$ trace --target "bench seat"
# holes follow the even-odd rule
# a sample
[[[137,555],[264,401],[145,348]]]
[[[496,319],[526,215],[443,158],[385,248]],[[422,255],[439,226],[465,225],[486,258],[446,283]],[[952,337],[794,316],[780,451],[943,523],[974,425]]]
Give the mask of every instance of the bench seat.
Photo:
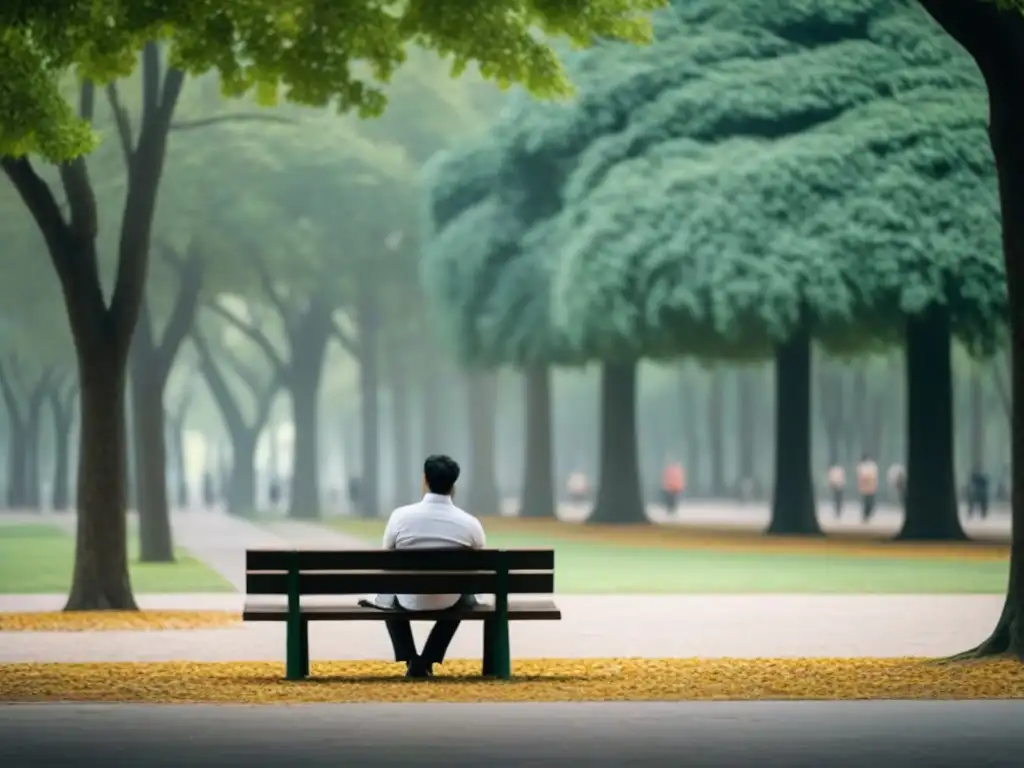
[[[386,620],[393,617],[419,621],[432,621],[456,617],[462,620],[484,620],[494,615],[495,609],[492,604],[485,603],[469,608],[440,611],[421,611],[391,610],[359,606],[353,601],[324,604],[301,605],[302,619],[309,621],[361,621]],[[561,619],[561,612],[553,600],[531,600],[527,601],[509,600],[508,620],[525,621],[556,621]],[[257,622],[278,622],[287,620],[288,612],[287,604],[246,601],[243,613],[243,620]]]

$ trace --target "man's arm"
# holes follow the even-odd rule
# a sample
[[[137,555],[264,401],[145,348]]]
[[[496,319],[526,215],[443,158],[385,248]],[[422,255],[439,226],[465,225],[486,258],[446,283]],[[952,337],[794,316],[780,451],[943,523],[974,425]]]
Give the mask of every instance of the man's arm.
[[[399,530],[397,509],[390,516],[384,532],[382,546],[385,549],[392,550],[396,548],[396,543]]]
[[[482,525],[477,518],[473,518],[475,524],[472,538],[473,544],[473,548],[482,549],[486,547],[486,536]]]

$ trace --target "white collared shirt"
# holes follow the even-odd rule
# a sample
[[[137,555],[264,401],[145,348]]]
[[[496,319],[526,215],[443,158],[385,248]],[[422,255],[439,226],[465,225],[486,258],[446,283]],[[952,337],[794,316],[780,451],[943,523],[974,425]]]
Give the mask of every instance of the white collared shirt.
[[[383,548],[389,549],[485,548],[485,536],[483,528],[478,519],[454,505],[451,496],[427,493],[421,502],[396,509],[390,516],[383,536]],[[396,595],[399,604],[408,610],[443,610],[454,605],[461,595]]]

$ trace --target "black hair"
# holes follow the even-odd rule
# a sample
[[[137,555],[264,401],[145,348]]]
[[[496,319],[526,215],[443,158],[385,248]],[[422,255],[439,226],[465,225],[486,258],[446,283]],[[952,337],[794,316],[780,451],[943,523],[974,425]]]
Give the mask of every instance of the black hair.
[[[453,459],[446,455],[431,455],[425,460],[423,470],[426,483],[430,492],[435,494],[447,496],[451,494],[460,475],[460,467]]]

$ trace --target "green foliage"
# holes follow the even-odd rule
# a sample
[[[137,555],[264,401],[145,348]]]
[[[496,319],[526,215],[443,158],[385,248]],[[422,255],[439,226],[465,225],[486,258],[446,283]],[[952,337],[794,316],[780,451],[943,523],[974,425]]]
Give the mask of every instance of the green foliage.
[[[605,359],[691,355],[746,358],[768,354],[776,343],[806,324],[833,350],[845,352],[900,334],[903,316],[934,302],[950,304],[956,334],[978,352],[996,337],[1006,314],[993,163],[985,136],[985,89],[971,61],[914,3],[895,0],[789,0],[785,2],[681,0],[655,19],[655,43],[647,49],[607,42],[566,59],[579,96],[569,103],[542,104],[525,97],[515,99],[491,133],[487,173],[481,173],[477,148],[432,170],[432,217],[438,235],[424,258],[425,282],[464,355],[489,363],[521,360],[520,345],[509,343],[526,325],[495,324],[492,317],[515,318],[523,302],[518,276],[530,270],[550,281],[547,340],[569,342],[570,355]]]
[[[83,76],[103,83],[132,72],[136,52],[149,40],[170,41],[174,64],[194,74],[218,70],[227,94],[255,93],[260,102],[273,103],[281,93],[288,101],[317,106],[333,103],[342,111],[356,110],[363,116],[378,115],[386,106],[382,87],[406,60],[408,45],[415,44],[448,57],[454,74],[476,61],[483,76],[502,84],[519,83],[541,96],[565,95],[570,89],[555,52],[537,31],[569,38],[574,44],[587,45],[597,37],[640,40],[650,31],[646,13],[665,4],[662,0],[405,0],[401,2],[370,0],[327,3],[316,0],[234,0],[212,4],[205,0],[72,0],[68,2],[9,0],[0,11],[0,155],[38,152],[58,161],[91,148],[89,128],[75,119],[59,94],[59,77],[72,66]]]

